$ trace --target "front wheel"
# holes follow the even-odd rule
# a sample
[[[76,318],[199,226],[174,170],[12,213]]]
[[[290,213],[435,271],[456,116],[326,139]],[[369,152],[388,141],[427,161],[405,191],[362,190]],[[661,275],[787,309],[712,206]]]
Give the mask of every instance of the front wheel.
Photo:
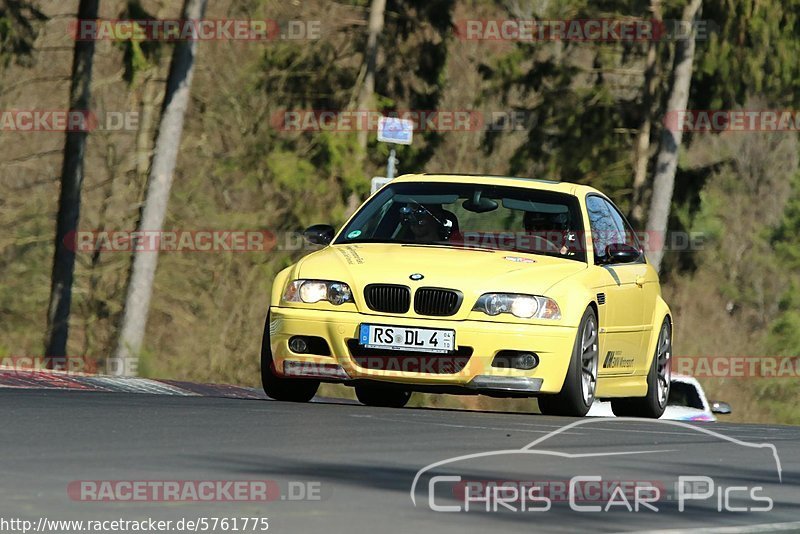
[[[666,408],[669,396],[671,380],[671,325],[668,318],[665,318],[660,331],[655,353],[647,378],[648,391],[646,397],[636,398],[611,399],[612,412],[617,416],[639,417],[656,419],[662,416]]]
[[[587,308],[581,320],[575,342],[569,367],[562,389],[558,394],[542,396],[538,399],[539,408],[542,414],[582,417],[586,415],[594,401],[598,374],[598,331],[596,314],[592,308]]]
[[[389,388],[383,388],[371,385],[369,386],[355,386],[355,392],[356,396],[361,403],[368,406],[381,407],[402,408],[407,404],[411,396],[411,392],[399,389]]]
[[[268,312],[262,341],[261,360],[261,376],[263,389],[267,396],[278,401],[295,402],[308,402],[316,395],[320,382],[312,379],[292,379],[281,377],[275,373],[270,341],[270,321]]]

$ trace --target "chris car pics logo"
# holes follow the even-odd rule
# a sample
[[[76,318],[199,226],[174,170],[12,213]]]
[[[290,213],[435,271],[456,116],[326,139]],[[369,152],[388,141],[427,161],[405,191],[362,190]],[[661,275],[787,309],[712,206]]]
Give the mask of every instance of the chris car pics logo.
[[[541,513],[556,509],[577,513],[633,512],[649,513],[666,512],[678,514],[697,510],[732,513],[770,512],[781,499],[774,497],[782,484],[782,468],[775,444],[748,442],[699,426],[677,421],[658,420],[648,421],[632,418],[599,418],[580,420],[558,429],[518,449],[496,450],[454,457],[427,465],[418,471],[411,486],[410,497],[414,506],[424,506],[435,512],[452,513]],[[636,432],[647,436],[648,430],[641,425],[655,425],[653,443],[648,446],[647,439],[637,440],[638,446],[620,448],[598,447],[592,452],[591,439],[583,436],[577,449],[574,442],[569,442],[568,452],[559,450],[560,440],[597,431],[594,427],[600,426],[604,436],[607,431],[627,433],[629,429],[612,425],[637,424]],[[704,440],[712,442],[724,465],[714,462],[688,463],[694,447]],[[745,469],[723,459],[728,451],[736,454],[730,458],[739,458],[746,451],[749,466]],[[637,474],[623,478],[616,475],[600,474],[619,472],[620,461],[626,465],[626,472]],[[672,441],[661,436],[678,434],[692,438]],[[477,477],[472,473],[491,473],[496,468],[499,476]],[[751,476],[756,467],[762,468],[758,476]],[[555,477],[547,477],[547,472],[556,473]],[[707,466],[707,473],[697,466]],[[549,440],[555,447],[547,447]]]

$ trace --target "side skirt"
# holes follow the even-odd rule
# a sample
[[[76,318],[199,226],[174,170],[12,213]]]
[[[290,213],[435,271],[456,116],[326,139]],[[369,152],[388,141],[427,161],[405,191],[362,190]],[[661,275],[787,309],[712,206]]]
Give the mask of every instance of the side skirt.
[[[596,397],[600,399],[604,399],[622,397],[644,397],[647,393],[647,376],[621,376],[619,377],[601,377],[598,381]]]

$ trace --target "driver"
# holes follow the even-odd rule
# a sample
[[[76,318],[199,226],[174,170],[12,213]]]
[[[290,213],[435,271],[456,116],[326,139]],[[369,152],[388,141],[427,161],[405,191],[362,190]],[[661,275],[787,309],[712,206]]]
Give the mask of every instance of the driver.
[[[453,232],[454,224],[449,214],[440,205],[430,204],[426,205],[418,204],[410,204],[405,207],[401,208],[401,212],[403,225],[410,230],[411,236],[414,242],[419,243],[432,243],[447,240]]]
[[[545,249],[550,248],[546,245],[555,246],[561,255],[566,255],[569,250],[566,243],[567,223],[568,214],[562,213],[557,213],[553,214],[540,212],[529,211],[524,214],[523,223],[526,232],[533,235],[535,239],[544,241],[543,245]]]

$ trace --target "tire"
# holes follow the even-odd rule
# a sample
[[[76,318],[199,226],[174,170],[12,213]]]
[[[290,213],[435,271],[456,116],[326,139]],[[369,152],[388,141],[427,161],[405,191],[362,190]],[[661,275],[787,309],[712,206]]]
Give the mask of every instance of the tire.
[[[278,376],[274,371],[273,358],[271,350],[269,326],[270,320],[268,312],[262,340],[261,359],[261,370],[262,386],[266,395],[274,400],[290,402],[308,402],[316,395],[320,382],[312,379],[291,379]]]
[[[408,402],[411,396],[411,392],[405,390],[392,388],[383,388],[376,386],[362,386],[355,386],[355,393],[358,400],[363,404],[367,406],[379,407],[400,408],[404,407]]]
[[[662,416],[666,408],[669,396],[671,375],[671,354],[672,328],[669,319],[665,318],[660,329],[656,349],[650,369],[647,376],[648,391],[646,396],[638,398],[634,397],[630,398],[611,399],[612,410],[615,415],[621,417],[636,417],[657,419]]]
[[[598,322],[594,310],[590,307],[585,312],[580,322],[567,374],[561,390],[558,394],[539,396],[538,401],[540,412],[546,415],[552,415],[582,417],[586,415],[594,401],[597,383],[599,355],[598,346]]]

